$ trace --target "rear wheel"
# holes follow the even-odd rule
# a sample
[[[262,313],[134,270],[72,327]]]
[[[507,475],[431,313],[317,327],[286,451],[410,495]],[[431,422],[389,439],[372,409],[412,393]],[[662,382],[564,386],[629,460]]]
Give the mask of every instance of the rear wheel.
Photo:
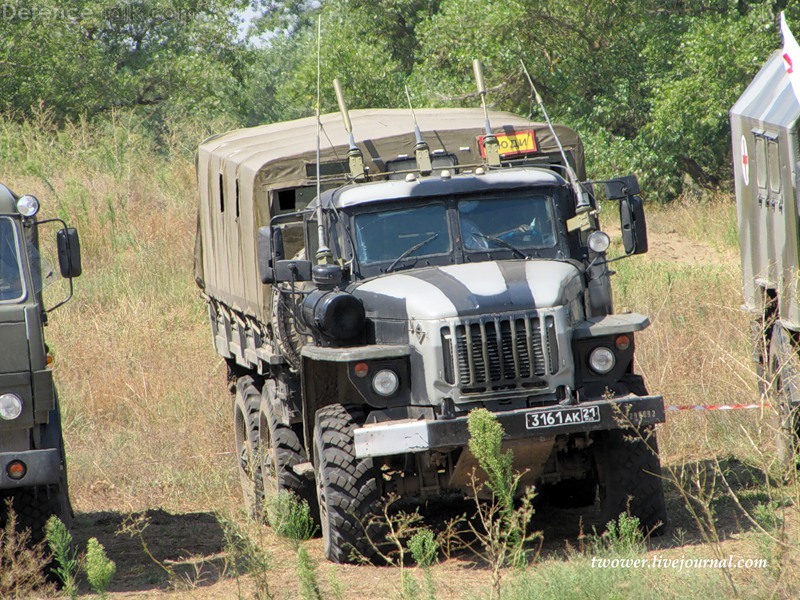
[[[259,425],[260,393],[251,376],[243,376],[237,380],[233,405],[235,450],[237,457],[237,468],[241,485],[246,509],[249,515],[253,518],[259,519],[263,517],[264,491],[261,470],[261,459],[259,453]]]
[[[775,441],[779,463],[786,468],[795,464],[798,451],[798,437],[800,433],[800,418],[798,418],[798,402],[800,402],[800,367],[798,360],[797,347],[790,333],[777,322],[772,328],[769,351],[768,370],[766,380],[768,397],[773,405],[776,415],[775,423],[776,429]]]
[[[660,536],[666,523],[666,511],[660,462],[655,431],[648,429],[639,434],[631,431],[621,430],[613,430],[605,433],[601,444],[600,497],[604,523],[617,519],[621,512],[638,518],[643,532]]]
[[[340,403],[320,408],[316,413],[314,432],[314,450],[317,491],[325,557],[337,563],[355,562],[361,557],[374,561],[378,556],[375,544],[384,541],[379,539],[380,527],[375,521],[382,494],[380,472],[375,468],[372,458],[358,460],[355,456],[353,432],[363,421],[363,413],[359,407],[344,407]]]

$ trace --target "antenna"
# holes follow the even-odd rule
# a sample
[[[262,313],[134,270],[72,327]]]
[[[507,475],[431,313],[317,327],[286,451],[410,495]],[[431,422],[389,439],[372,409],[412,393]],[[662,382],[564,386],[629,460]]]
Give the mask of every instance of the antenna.
[[[332,254],[328,246],[325,231],[325,227],[323,221],[323,215],[321,195],[321,153],[320,147],[321,129],[321,114],[320,116],[321,104],[321,14],[318,18],[317,39],[317,76],[316,115],[317,126],[316,141],[316,195],[318,204],[317,209],[318,239],[318,249],[316,253],[316,257],[319,264],[328,264],[332,259]]]
[[[583,212],[591,209],[591,204],[588,198],[588,194],[583,190],[575,173],[567,158],[566,154],[560,141],[550,120],[541,97],[536,89],[534,84],[522,59],[520,59],[521,66],[533,93],[536,101],[545,118],[547,124],[557,144],[564,163],[566,172],[577,198],[576,208],[578,212]]]
[[[421,175],[429,175],[432,171],[432,167],[430,154],[428,145],[423,139],[416,117],[408,87],[404,86],[406,95],[413,120],[416,140],[415,151],[415,157],[418,169]]]
[[[351,178],[357,181],[363,181],[365,177],[363,157],[361,150],[357,147],[352,130],[352,125],[348,110],[338,78],[335,78],[333,83],[339,108],[342,115],[343,123],[348,136],[349,149],[348,152],[348,159]]]
[[[486,101],[486,96],[487,92],[483,75],[481,64],[478,59],[473,59],[473,68],[479,95],[480,95],[485,118],[485,135],[483,140],[483,144],[487,162],[491,166],[500,166],[499,145],[496,138],[492,132]]]

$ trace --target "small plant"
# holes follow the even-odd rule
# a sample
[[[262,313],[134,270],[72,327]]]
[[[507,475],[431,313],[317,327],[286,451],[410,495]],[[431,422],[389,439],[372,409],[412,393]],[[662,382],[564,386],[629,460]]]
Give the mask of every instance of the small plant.
[[[266,501],[266,514],[269,523],[277,535],[296,541],[300,541],[308,539],[314,535],[316,528],[307,501],[301,499],[291,492],[281,490],[279,493],[269,496]]]
[[[422,568],[423,572],[428,600],[433,600],[435,597],[435,587],[431,567],[435,563],[438,553],[439,545],[433,532],[428,529],[420,529],[412,536],[408,542],[408,547],[416,563]]]
[[[644,535],[641,530],[640,521],[637,516],[632,516],[626,513],[621,513],[616,520],[609,521],[606,525],[606,531],[601,535],[594,534],[589,537],[589,546],[594,554],[609,554],[615,556],[625,556],[634,555],[646,552],[647,548]]]
[[[116,564],[107,557],[104,547],[99,542],[96,538],[93,537],[88,540],[84,567],[90,587],[103,599],[106,597],[106,590],[112,579],[116,571]]]
[[[61,520],[54,515],[47,522],[45,528],[45,536],[56,564],[52,571],[62,583],[64,592],[71,598],[76,598],[78,593],[77,576],[79,565],[77,557],[77,552],[73,547],[73,539],[67,528]]]
[[[30,545],[30,530],[17,531],[17,518],[12,506],[12,500],[7,498],[5,510],[6,518],[5,526],[0,531],[0,598],[21,597],[28,597],[37,590],[43,593],[45,586],[43,572],[49,562],[45,555],[44,542]]]
[[[513,471],[513,455],[512,451],[502,452],[503,428],[492,413],[485,409],[475,409],[468,416],[468,428],[470,435],[469,448],[486,476],[486,484],[479,483],[473,474],[473,496],[476,504],[478,527],[470,523],[470,528],[480,545],[480,549],[475,550],[480,557],[490,564],[492,572],[492,599],[501,597],[502,569],[507,566],[522,567],[529,561],[526,545],[542,537],[540,531],[530,534],[527,529],[534,512],[532,504],[535,494],[532,488],[523,493],[519,506],[514,506],[521,475]],[[484,484],[492,492],[492,501],[488,504],[481,500],[480,492]]]
[[[227,565],[231,568],[239,583],[238,574],[243,573],[249,573],[253,578],[256,587],[255,596],[259,600],[272,598],[268,581],[268,572],[270,568],[270,555],[257,544],[243,527],[232,520],[217,513],[217,518],[224,535]]]
[[[316,565],[306,549],[303,545],[298,544],[297,553],[297,573],[301,586],[301,597],[305,600],[322,600],[322,597],[318,581],[316,570]]]

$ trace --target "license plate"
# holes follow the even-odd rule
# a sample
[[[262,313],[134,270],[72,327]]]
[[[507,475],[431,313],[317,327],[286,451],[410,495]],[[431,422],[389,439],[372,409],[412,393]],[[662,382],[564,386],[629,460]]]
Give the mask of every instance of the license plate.
[[[588,406],[586,407],[569,408],[563,409],[543,410],[526,413],[526,425],[527,429],[533,429],[549,427],[554,427],[575,424],[594,423],[600,421],[600,411],[598,406]]]

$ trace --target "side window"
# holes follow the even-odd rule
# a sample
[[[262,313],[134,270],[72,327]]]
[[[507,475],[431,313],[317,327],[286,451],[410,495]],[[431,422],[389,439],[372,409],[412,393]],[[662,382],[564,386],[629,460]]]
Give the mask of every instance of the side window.
[[[781,190],[781,170],[779,148],[777,140],[769,140],[768,145],[769,182],[771,192],[778,194]]]
[[[756,168],[757,184],[759,189],[766,190],[767,182],[767,160],[765,144],[765,139],[757,135],[755,139],[756,159]]]

